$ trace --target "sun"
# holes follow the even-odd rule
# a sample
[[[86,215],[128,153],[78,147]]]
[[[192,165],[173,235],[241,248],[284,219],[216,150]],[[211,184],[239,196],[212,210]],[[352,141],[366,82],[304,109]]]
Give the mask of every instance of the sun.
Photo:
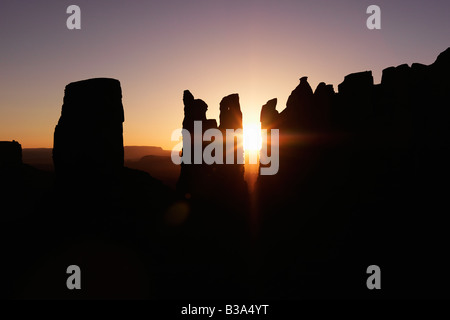
[[[257,151],[261,150],[262,146],[261,128],[261,124],[259,123],[246,123],[243,127],[243,147],[244,151]]]

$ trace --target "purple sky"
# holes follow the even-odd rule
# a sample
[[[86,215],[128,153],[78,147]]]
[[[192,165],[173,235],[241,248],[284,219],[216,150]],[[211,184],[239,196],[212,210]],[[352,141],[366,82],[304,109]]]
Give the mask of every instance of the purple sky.
[[[297,86],[299,77],[307,75],[313,90],[320,81],[333,84],[336,89],[346,74],[372,69],[376,84],[380,81],[381,71],[388,66],[416,62],[431,64],[440,52],[450,46],[450,1],[299,1],[233,1],[102,1],[45,1],[1,0],[0,8],[0,140],[17,140],[25,147],[51,147],[53,143],[53,131],[60,114],[65,85],[71,82],[94,77],[112,77],[121,81],[125,111],[124,138],[126,145],[155,145],[170,149],[177,143],[170,141],[172,131],[180,127],[183,117],[182,93],[184,89],[190,89],[195,96],[209,104],[208,118],[218,118],[220,101],[223,96],[239,92],[245,123],[259,122],[260,107],[269,99],[278,97],[278,111],[283,110],[290,92]],[[381,30],[368,30],[366,9],[371,3],[381,7]],[[68,30],[66,7],[76,3],[81,9],[81,30]]]

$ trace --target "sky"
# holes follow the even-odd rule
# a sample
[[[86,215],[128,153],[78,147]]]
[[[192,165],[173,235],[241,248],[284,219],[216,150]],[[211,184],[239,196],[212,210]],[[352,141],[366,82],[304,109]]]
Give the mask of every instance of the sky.
[[[186,88],[209,105],[206,117],[218,119],[220,99],[232,93],[239,93],[244,125],[258,123],[261,106],[273,98],[278,98],[277,110],[283,111],[290,92],[298,85],[300,77],[306,76],[313,89],[322,81],[334,85],[335,90],[347,74],[372,69],[375,83],[380,83],[383,68],[406,63],[420,62],[427,65],[434,62],[438,54],[450,46],[450,1],[344,0],[313,1],[287,0],[166,1],[62,0],[45,1],[1,0],[0,6],[0,140],[17,140],[25,147],[52,147],[54,128],[60,116],[65,86],[71,82],[98,77],[111,77],[121,81],[125,114],[124,131],[124,145],[158,145],[169,150],[178,143],[171,141],[172,131],[181,127],[183,116],[183,92]],[[381,10],[381,30],[369,30],[366,25],[368,5],[377,4]],[[68,5],[78,5],[81,10],[81,30],[69,30],[65,24],[69,16],[66,12]]]

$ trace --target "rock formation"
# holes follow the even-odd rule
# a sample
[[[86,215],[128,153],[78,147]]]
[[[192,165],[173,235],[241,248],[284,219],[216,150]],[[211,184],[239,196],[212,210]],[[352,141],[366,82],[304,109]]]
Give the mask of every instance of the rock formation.
[[[236,93],[225,97],[220,104],[220,126],[218,127],[215,119],[206,119],[207,104],[202,100],[196,98],[187,90],[183,94],[184,110],[183,128],[189,131],[191,142],[187,143],[187,135],[183,136],[183,154],[191,147],[191,164],[181,162],[181,171],[177,186],[177,191],[191,209],[189,220],[184,231],[188,236],[182,240],[188,254],[183,263],[188,265],[193,264],[196,271],[200,264],[209,270],[223,269],[218,278],[216,273],[209,276],[209,272],[199,272],[198,279],[209,279],[202,281],[196,281],[193,285],[193,279],[180,279],[185,283],[187,288],[202,286],[206,283],[218,284],[218,286],[209,290],[220,292],[219,295],[229,292],[234,292],[234,296],[240,295],[243,282],[239,283],[246,273],[242,270],[245,262],[248,243],[248,214],[249,210],[247,185],[244,180],[244,164],[225,164],[226,152],[223,152],[223,164],[207,164],[203,160],[201,164],[193,164],[194,152],[194,121],[201,121],[202,127],[202,134],[209,129],[217,129],[222,135],[225,150],[227,129],[242,129],[242,114],[239,103],[239,97]],[[239,155],[236,147],[231,150],[236,160]],[[202,152],[211,142],[207,141],[202,144]],[[192,250],[202,254],[193,256]],[[226,277],[227,283],[221,283]],[[197,288],[189,291],[199,291]],[[200,239],[199,243],[193,239]],[[195,246],[195,250],[190,249]]]
[[[220,114],[219,118],[220,120],[220,124],[219,128],[223,130],[230,129],[242,129],[242,113],[240,109],[239,98],[239,94],[232,94],[223,98],[220,103]]]
[[[123,147],[122,124],[124,120],[124,112],[122,104],[122,96],[120,82],[114,79],[97,78],[71,83],[66,86],[61,116],[55,129],[54,138],[53,158],[55,167],[55,172],[59,175],[71,175],[75,177],[79,174],[85,172],[109,175],[123,168],[124,154]]]
[[[266,129],[277,128],[278,116],[279,118],[279,112],[276,110],[277,100],[276,98],[270,100],[264,105],[262,107],[260,115],[261,128]]]
[[[66,86],[61,116],[55,129],[53,155],[56,176],[58,205],[65,212],[76,212],[77,216],[85,215],[85,218],[98,217],[122,216],[125,211],[131,218],[139,208],[143,208],[153,215],[157,214],[166,203],[169,194],[167,190],[161,183],[144,172],[124,167],[123,127],[124,117],[121,88],[119,80],[104,78],[97,78],[71,83]],[[73,203],[69,207],[66,203]]]
[[[220,103],[220,116],[219,114],[220,122],[219,129],[221,130],[224,142],[223,151],[224,158],[223,162],[224,164],[218,167],[217,172],[218,170],[219,179],[223,181],[227,181],[230,185],[234,184],[234,188],[241,189],[243,183],[244,169],[243,161],[244,159],[242,140],[241,141],[241,145],[235,137],[233,144],[233,149],[228,149],[228,144],[233,143],[227,140],[227,129],[232,129],[236,132],[243,129],[242,114],[240,107],[239,98],[239,94],[232,94],[223,98]],[[227,157],[232,153],[234,164],[227,163]]]
[[[280,121],[283,125],[285,130],[295,130],[299,128],[304,131],[309,130],[311,122],[313,103],[313,92],[307,80],[307,77],[302,77],[300,80],[300,84],[294,89],[289,97],[287,102],[286,107],[280,114]]]
[[[190,144],[191,164],[182,163],[180,177],[177,185],[177,189],[182,195],[189,196],[196,195],[202,197],[221,197],[222,191],[232,188],[246,193],[246,185],[244,179],[244,168],[243,164],[238,164],[238,158],[243,159],[243,151],[238,146],[235,142],[234,149],[228,152],[233,152],[234,158],[234,164],[226,164],[226,156],[227,152],[226,143],[226,129],[242,129],[242,113],[240,107],[238,94],[232,94],[223,98],[220,104],[220,124],[218,128],[216,120],[206,118],[207,105],[203,100],[194,98],[190,91],[186,90],[183,95],[184,109],[183,129],[190,131]],[[223,164],[205,164],[202,158],[202,164],[194,164],[194,142],[196,138],[194,132],[194,121],[201,121],[202,127],[202,136],[205,131],[209,129],[220,129],[223,139]],[[202,142],[202,152],[207,145],[212,142],[204,142],[200,136],[199,138]],[[188,147],[188,146],[184,139],[183,148],[183,155]]]
[[[371,70],[346,75],[336,94],[332,86],[320,83],[313,94],[305,76],[301,78],[299,86],[293,91],[284,110],[277,116],[273,106],[264,105],[261,111],[262,128],[278,128],[280,132],[280,169],[276,176],[259,176],[256,186],[261,227],[261,242],[272,247],[262,265],[268,264],[263,274],[270,274],[275,284],[273,290],[279,286],[289,291],[303,286],[305,296],[309,297],[311,291],[321,292],[330,287],[345,288],[340,294],[365,294],[359,289],[359,281],[351,270],[356,266],[369,265],[372,260],[382,261],[388,270],[395,270],[396,266],[410,263],[422,274],[436,274],[432,280],[418,285],[407,281],[415,276],[414,271],[402,273],[402,279],[397,279],[395,287],[385,296],[425,296],[436,288],[430,283],[439,283],[441,276],[450,266],[441,262],[450,241],[446,221],[448,206],[446,183],[450,180],[450,107],[450,47],[429,66],[415,63],[410,66],[406,64],[383,69],[381,84],[374,84]],[[312,280],[309,273],[295,277],[286,276],[279,285],[279,277],[286,269],[299,270],[305,263],[292,265],[292,261],[303,261],[314,266],[315,271],[326,265],[326,270],[340,270],[333,273],[323,272]],[[274,233],[278,237],[274,245]]]
[[[231,129],[235,130],[242,129],[242,113],[240,107],[238,94],[232,94],[223,98],[220,104],[220,124],[218,128],[215,120],[206,118],[207,105],[203,100],[195,99],[191,93],[186,90],[183,95],[184,109],[185,116],[183,122],[183,128],[190,132],[190,144],[186,144],[186,137],[183,137],[183,155],[190,145],[191,151],[191,164],[181,163],[181,171],[177,186],[178,193],[185,198],[195,200],[198,206],[198,212],[209,214],[213,206],[216,218],[223,223],[230,223],[230,230],[241,227],[242,219],[246,219],[248,204],[248,194],[247,185],[244,179],[244,165],[237,162],[239,158],[243,161],[243,151],[235,141],[234,148],[227,150],[226,130]],[[222,135],[223,158],[222,164],[208,164],[203,161],[199,164],[194,164],[194,121],[202,121],[202,134],[209,129],[219,129]],[[227,152],[232,153],[234,160],[233,164],[227,163]],[[204,141],[202,147],[202,152],[211,142]]]
[[[200,141],[202,144],[202,153],[208,143],[203,142],[203,133],[209,129],[217,128],[216,120],[206,118],[206,112],[208,108],[207,104],[202,99],[195,99],[191,92],[189,90],[185,90],[183,95],[184,111],[183,129],[186,129],[190,134],[189,146],[186,141],[187,137],[183,136],[183,149],[182,153],[185,158],[186,156],[187,148],[190,148],[189,152],[191,156],[190,164],[182,162],[181,167],[180,177],[177,184],[177,190],[183,197],[189,197],[200,194],[204,196],[209,193],[211,189],[206,186],[214,184],[212,176],[214,165],[211,166],[204,163],[202,158],[202,163],[198,164],[194,164],[194,145],[195,141]],[[200,121],[202,126],[201,137],[196,137],[194,133],[194,122]]]
[[[5,166],[18,165],[22,164],[22,148],[20,144],[16,141],[14,140],[12,141],[0,141],[0,167]]]

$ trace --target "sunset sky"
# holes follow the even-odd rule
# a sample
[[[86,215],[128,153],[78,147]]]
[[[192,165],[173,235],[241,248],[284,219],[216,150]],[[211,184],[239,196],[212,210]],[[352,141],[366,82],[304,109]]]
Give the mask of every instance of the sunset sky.
[[[70,82],[97,77],[111,77],[121,81],[125,112],[124,145],[152,145],[170,149],[177,144],[170,140],[172,131],[180,127],[183,119],[183,90],[188,89],[208,104],[207,118],[219,118],[219,101],[230,93],[239,93],[245,123],[259,122],[260,107],[272,98],[278,98],[278,111],[283,110],[290,92],[298,85],[300,77],[307,75],[313,90],[321,80],[334,85],[335,90],[346,74],[367,70],[373,70],[375,83],[379,83],[382,70],[389,66],[417,62],[430,65],[440,53],[450,46],[450,1],[384,1],[379,0],[311,1],[292,0],[216,1],[131,1],[95,0],[47,1],[1,0],[0,8],[0,140],[17,140],[25,147],[52,147],[54,128],[60,115],[65,86]],[[381,7],[381,30],[370,30],[366,28],[367,8],[371,3]],[[66,7],[76,3],[81,9],[81,30],[68,30]]]

